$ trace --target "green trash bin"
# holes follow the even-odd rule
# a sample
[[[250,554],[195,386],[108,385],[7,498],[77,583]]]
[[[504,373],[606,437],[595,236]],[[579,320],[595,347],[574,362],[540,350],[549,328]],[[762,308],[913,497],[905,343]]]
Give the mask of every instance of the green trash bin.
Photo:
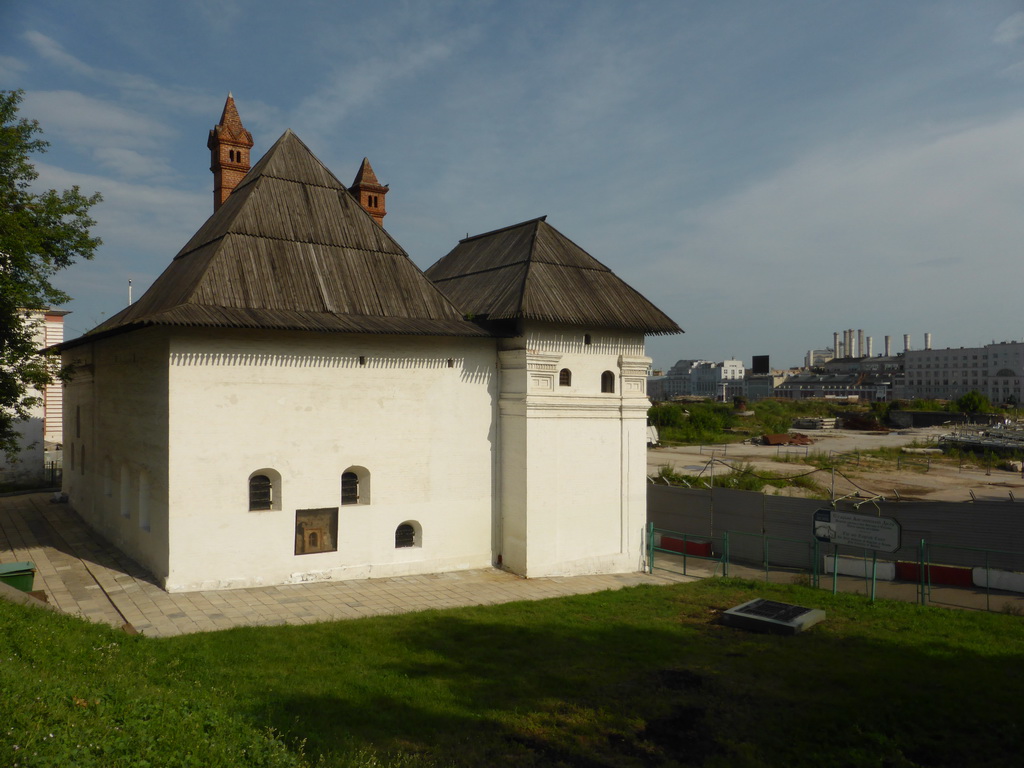
[[[33,562],[21,562],[4,564],[0,564],[0,581],[19,590],[26,592],[32,591],[36,569]]]

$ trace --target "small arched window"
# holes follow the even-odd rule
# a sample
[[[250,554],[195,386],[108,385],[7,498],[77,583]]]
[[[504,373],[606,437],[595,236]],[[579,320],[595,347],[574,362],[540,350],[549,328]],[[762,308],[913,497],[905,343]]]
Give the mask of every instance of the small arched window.
[[[584,337],[584,345],[591,345],[592,343],[592,339],[591,334],[585,334]]]
[[[347,471],[342,474],[341,481],[341,505],[351,505],[359,503],[359,477],[355,472]]]
[[[262,510],[269,510],[273,508],[273,485],[270,477],[264,474],[255,474],[249,478],[249,508],[251,511]]]
[[[407,548],[415,546],[416,541],[416,532],[414,526],[408,523],[403,523],[396,528],[395,535],[395,548]]]
[[[601,376],[601,393],[615,393],[615,374],[610,371],[604,371]]]
[[[570,369],[561,369],[559,373],[559,386],[571,386],[572,379],[572,375]]]

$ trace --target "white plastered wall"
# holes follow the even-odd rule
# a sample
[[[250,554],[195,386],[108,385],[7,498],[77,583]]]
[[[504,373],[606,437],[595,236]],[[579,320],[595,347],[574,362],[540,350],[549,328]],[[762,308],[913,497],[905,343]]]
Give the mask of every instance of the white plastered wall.
[[[176,333],[170,349],[170,567],[165,587],[172,591],[423,573],[490,566],[493,555],[496,372],[494,340],[400,336],[348,335],[244,331],[211,333],[193,330]],[[338,507],[337,551],[295,555],[296,510]],[[248,477],[265,468],[281,476],[274,510],[248,511]],[[353,466],[369,471],[369,481],[361,483],[362,503],[340,505],[340,477]],[[395,548],[395,529],[404,522],[414,522],[420,532],[415,548]]]
[[[643,335],[535,324],[527,326],[523,336],[502,342],[501,429],[502,556],[505,567],[529,577],[635,571],[641,567],[643,526],[645,522],[646,410],[645,378],[650,361],[643,354]],[[615,375],[614,393],[601,392],[601,377],[608,370]],[[560,385],[560,370],[571,370],[571,385]]]
[[[72,506],[88,524],[162,580],[168,571],[167,504],[167,356],[168,344],[166,332],[158,329],[144,329],[100,340],[64,351],[63,364],[72,366],[72,377],[65,387],[63,417],[63,488]]]

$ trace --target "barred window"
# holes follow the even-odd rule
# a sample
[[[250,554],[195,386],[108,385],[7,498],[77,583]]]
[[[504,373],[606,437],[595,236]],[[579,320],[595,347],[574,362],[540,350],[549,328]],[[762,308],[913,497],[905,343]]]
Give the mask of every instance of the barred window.
[[[357,473],[348,471],[342,474],[341,481],[341,505],[351,505],[359,503],[359,479]]]
[[[408,523],[403,523],[396,528],[395,535],[395,548],[408,548],[415,546],[415,530],[414,526]]]
[[[251,511],[260,510],[270,510],[273,506],[273,485],[271,480],[267,475],[261,474],[257,474],[250,477],[249,482],[249,508]]]

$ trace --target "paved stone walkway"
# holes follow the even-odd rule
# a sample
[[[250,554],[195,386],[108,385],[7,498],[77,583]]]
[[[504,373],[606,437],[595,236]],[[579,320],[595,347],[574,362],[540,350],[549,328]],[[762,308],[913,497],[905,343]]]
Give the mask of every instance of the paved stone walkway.
[[[144,569],[90,530],[67,504],[50,504],[48,493],[0,497],[0,563],[31,561],[37,566],[35,589],[45,590],[50,603],[65,612],[117,626],[128,623],[148,636],[160,637],[248,625],[302,624],[450,607],[494,604],[523,600],[533,600],[614,589],[640,584],[664,584],[695,579],[673,574],[632,574],[524,579],[497,569],[487,569],[395,578],[359,580],[173,594],[165,592]]]

